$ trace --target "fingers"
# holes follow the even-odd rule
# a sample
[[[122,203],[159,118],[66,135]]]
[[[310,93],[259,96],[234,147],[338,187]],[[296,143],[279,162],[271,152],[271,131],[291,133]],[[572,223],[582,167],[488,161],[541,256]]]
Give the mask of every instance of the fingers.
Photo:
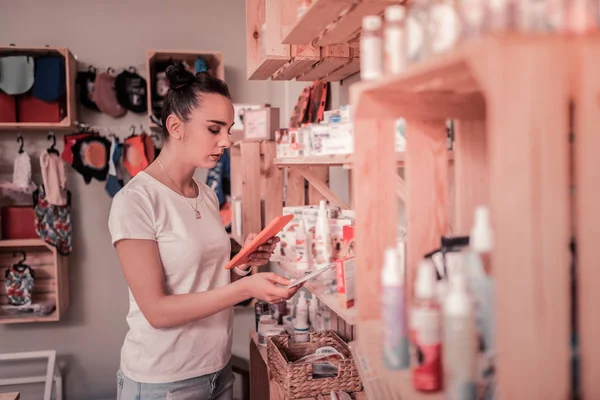
[[[273,299],[270,301],[277,302],[284,301],[292,297],[296,291],[295,292],[295,288],[289,289],[288,289],[281,287],[275,287],[270,294],[270,297]]]
[[[282,276],[276,274],[272,272],[271,272],[267,274],[267,280],[268,278],[271,282],[285,286],[289,285],[291,282],[290,280]]]

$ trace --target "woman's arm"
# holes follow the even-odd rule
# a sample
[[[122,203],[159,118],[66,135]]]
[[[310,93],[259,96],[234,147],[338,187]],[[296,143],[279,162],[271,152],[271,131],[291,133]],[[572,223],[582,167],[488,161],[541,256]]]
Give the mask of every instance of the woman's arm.
[[[218,312],[233,306],[250,297],[255,297],[270,301],[290,298],[297,290],[278,287],[274,283],[285,285],[289,283],[287,279],[272,273],[258,274],[209,291],[196,293],[171,295],[166,293],[164,276],[156,242],[152,240],[124,239],[115,243],[121,266],[126,280],[133,295],[141,311],[152,327],[159,329],[165,329],[184,325],[193,321],[206,318]]]

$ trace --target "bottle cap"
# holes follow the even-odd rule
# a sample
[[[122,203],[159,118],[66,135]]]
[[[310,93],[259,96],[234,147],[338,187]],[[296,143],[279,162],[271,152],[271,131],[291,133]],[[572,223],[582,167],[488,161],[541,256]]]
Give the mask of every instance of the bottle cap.
[[[474,224],[470,233],[470,247],[476,252],[481,253],[493,251],[493,242],[494,238],[490,220],[489,209],[484,206],[478,206],[475,211],[474,220]]]
[[[269,315],[261,315],[259,321],[264,322],[262,321],[267,321],[272,320],[272,317]]]
[[[435,298],[435,291],[436,275],[434,267],[430,260],[421,260],[418,267],[417,275],[415,283],[415,297],[419,299],[431,299]]]
[[[393,21],[400,21],[404,19],[406,11],[405,10],[404,6],[398,5],[394,5],[386,7],[384,14],[385,20],[386,22]]]
[[[381,18],[377,16],[371,15],[367,15],[369,16],[364,16],[362,20],[362,26],[363,30],[369,30],[371,31],[380,29],[382,24]]]

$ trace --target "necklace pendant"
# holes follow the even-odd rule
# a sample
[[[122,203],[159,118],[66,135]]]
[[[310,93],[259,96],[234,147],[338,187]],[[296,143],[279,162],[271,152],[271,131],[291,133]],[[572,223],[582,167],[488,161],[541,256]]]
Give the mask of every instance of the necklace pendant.
[[[201,219],[201,213],[199,211],[195,210],[195,215],[196,219]]]

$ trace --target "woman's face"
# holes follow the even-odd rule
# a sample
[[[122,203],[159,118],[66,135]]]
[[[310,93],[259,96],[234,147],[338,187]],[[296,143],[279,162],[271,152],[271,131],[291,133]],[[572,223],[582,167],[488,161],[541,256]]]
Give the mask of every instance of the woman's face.
[[[225,149],[231,146],[229,131],[234,123],[234,109],[230,100],[220,94],[203,94],[199,107],[193,110],[188,121],[181,125],[182,132],[178,154],[188,163],[198,168],[213,168]]]

